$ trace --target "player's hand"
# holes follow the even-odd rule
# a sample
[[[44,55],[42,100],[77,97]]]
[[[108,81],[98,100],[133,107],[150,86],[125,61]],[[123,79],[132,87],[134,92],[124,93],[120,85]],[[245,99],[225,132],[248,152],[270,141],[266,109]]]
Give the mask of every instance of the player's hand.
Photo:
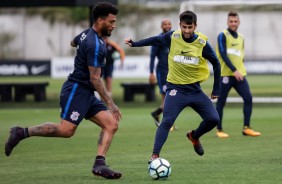
[[[151,84],[155,84],[156,82],[156,80],[154,74],[150,74],[149,79],[149,83]]]
[[[132,42],[131,38],[126,38],[125,40],[125,44],[130,45],[128,46],[132,47]]]
[[[213,99],[211,100],[219,98],[219,96],[215,95],[211,95],[211,99]]]
[[[239,71],[235,70],[237,71],[233,72],[235,79],[239,82],[243,80],[244,79],[244,75],[243,77],[242,75]]]
[[[120,111],[118,107],[113,103],[108,107],[110,111],[116,120],[119,121],[122,119],[122,116]]]

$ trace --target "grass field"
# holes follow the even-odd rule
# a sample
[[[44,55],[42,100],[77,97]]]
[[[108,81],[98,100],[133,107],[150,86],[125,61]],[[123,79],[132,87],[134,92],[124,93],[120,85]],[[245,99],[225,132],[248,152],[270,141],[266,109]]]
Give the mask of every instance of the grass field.
[[[260,107],[254,108],[253,117],[253,127],[263,133],[261,137],[244,137],[241,133],[242,123],[241,108],[231,107],[225,110],[224,128],[230,135],[229,139],[216,139],[214,130],[200,139],[205,149],[205,154],[202,158],[195,153],[190,143],[186,139],[185,135],[187,131],[196,127],[200,119],[192,110],[186,109],[179,117],[176,123],[179,129],[170,133],[169,138],[162,151],[162,156],[170,161],[172,168],[172,174],[169,179],[162,182],[169,183],[193,183],[197,184],[210,183],[233,183],[240,184],[249,183],[274,184],[281,183],[282,157],[281,121],[282,117],[280,107]],[[70,184],[85,183],[112,183],[101,178],[92,176],[91,169],[94,159],[99,131],[98,127],[87,121],[83,121],[74,137],[69,139],[51,138],[31,138],[23,141],[17,146],[10,157],[4,156],[3,146],[8,134],[9,127],[14,125],[29,126],[48,121],[58,121],[58,109],[14,109],[1,110],[0,148],[0,161],[1,165],[0,170],[1,183],[66,183]],[[143,107],[141,108],[122,108],[123,119],[120,123],[120,128],[114,140],[107,159],[109,165],[113,168],[123,172],[123,177],[114,183],[134,183],[156,183],[149,176],[147,172],[147,161],[150,156],[156,127],[149,116],[150,109]]]
[[[219,184],[223,183],[238,184],[275,184],[282,183],[282,158],[281,154],[282,150],[281,125],[282,116],[281,111],[282,104],[275,105],[271,104],[261,105],[255,103],[252,118],[252,125],[254,129],[261,132],[262,136],[254,138],[242,136],[242,104],[226,106],[223,126],[226,132],[231,136],[227,139],[219,139],[215,137],[215,130],[202,137],[201,141],[205,149],[205,155],[201,157],[195,153],[190,142],[185,137],[186,132],[197,127],[200,121],[200,117],[188,107],[180,115],[176,122],[179,129],[171,133],[162,151],[161,156],[169,160],[172,166],[172,175],[166,181],[155,181],[150,178],[147,172],[147,161],[151,154],[156,128],[149,114],[160,102],[159,94],[156,102],[144,103],[144,96],[138,95],[133,103],[123,103],[122,98],[122,89],[119,83],[126,80],[115,80],[113,96],[123,114],[119,130],[108,153],[107,162],[112,168],[123,172],[123,177],[116,181],[109,181],[92,175],[91,170],[95,155],[99,131],[98,127],[87,121],[83,121],[71,139],[34,137],[23,141],[15,149],[9,158],[4,155],[4,146],[10,127],[14,125],[29,126],[45,122],[59,122],[59,115],[58,96],[63,80],[52,80],[45,77],[41,78],[0,78],[0,82],[23,81],[49,81],[50,84],[47,89],[48,102],[35,103],[31,96],[26,103],[0,103],[0,121],[1,125],[0,134],[0,183],[6,184],[19,183],[23,184],[28,183],[44,184],[54,183],[58,184],[63,183],[71,184],[84,183],[119,183],[124,184],[135,183],[139,184],[160,182],[178,184],[208,184],[212,183]],[[248,76],[254,96],[282,96],[281,76],[277,75],[269,76],[259,76]],[[202,85],[204,90],[209,94],[212,83],[211,79]],[[236,96],[236,92],[232,91],[230,96]]]

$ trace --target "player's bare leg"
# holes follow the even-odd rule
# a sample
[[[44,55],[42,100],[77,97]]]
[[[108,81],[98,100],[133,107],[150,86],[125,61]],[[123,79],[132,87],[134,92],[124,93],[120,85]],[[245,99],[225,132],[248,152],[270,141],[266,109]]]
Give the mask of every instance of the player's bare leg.
[[[95,162],[93,166],[92,173],[95,175],[104,177],[108,179],[117,179],[121,177],[122,175],[120,172],[114,171],[107,167],[105,161],[106,154],[111,144],[114,135],[118,128],[118,124],[117,120],[114,119],[112,115],[109,111],[102,111],[95,115],[95,117],[90,118],[91,121],[95,123],[102,128],[98,142],[98,147],[97,156]]]
[[[16,126],[17,127],[12,127],[10,130],[10,135],[5,145],[5,152],[6,156],[9,156],[16,145],[21,141],[26,138],[33,136],[54,137],[61,137],[68,138],[72,136],[75,132],[77,125],[76,125],[65,120],[62,120],[60,124],[54,123],[45,123],[41,125],[29,127],[30,128],[24,128]]]

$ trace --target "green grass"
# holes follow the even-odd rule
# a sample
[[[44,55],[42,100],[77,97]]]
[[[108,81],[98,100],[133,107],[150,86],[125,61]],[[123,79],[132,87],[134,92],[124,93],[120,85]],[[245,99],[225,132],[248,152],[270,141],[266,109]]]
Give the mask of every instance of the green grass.
[[[185,135],[187,131],[196,128],[201,120],[199,116],[189,108],[182,112],[176,122],[179,130],[170,133],[168,140],[163,148],[161,156],[169,160],[172,166],[172,174],[167,181],[154,181],[150,179],[147,170],[147,161],[151,154],[156,128],[149,114],[162,100],[158,94],[156,102],[144,103],[144,95],[136,95],[133,103],[123,103],[123,91],[119,83],[126,81],[145,81],[149,79],[114,79],[113,97],[123,114],[123,118],[107,157],[107,163],[113,168],[123,172],[123,177],[119,180],[113,182],[122,184],[135,183],[139,184],[160,182],[182,184],[186,183],[197,184],[213,183],[217,184],[226,183],[243,184],[247,183],[270,184],[282,183],[281,169],[282,165],[281,113],[281,104],[255,104],[252,117],[252,126],[263,134],[255,138],[242,136],[242,104],[227,104],[224,113],[224,129],[231,137],[227,139],[219,139],[215,137],[215,130],[200,138],[205,149],[205,155],[201,158],[195,153],[190,143],[186,139]],[[47,77],[0,77],[0,82],[48,81],[47,94],[47,101],[38,103],[33,101],[33,96],[28,96],[27,102],[19,103],[12,102],[6,103],[0,102],[0,183],[6,184],[15,183],[35,183],[39,184],[52,183],[58,184],[63,183],[73,184],[82,183],[113,183],[103,178],[95,177],[90,173],[96,152],[99,128],[88,121],[83,121],[72,138],[68,139],[56,138],[44,138],[38,137],[25,140],[18,145],[9,158],[4,155],[4,144],[7,138],[10,126],[19,125],[26,127],[47,122],[59,122],[59,93],[64,80],[60,79],[51,79]],[[282,96],[282,75],[249,75],[248,79],[254,97],[265,96]],[[201,85],[207,94],[211,93],[213,81],[211,76],[209,80]],[[232,89],[229,96],[239,96]]]
[[[225,108],[224,127],[231,137],[227,139],[216,139],[214,130],[200,138],[205,149],[205,155],[201,157],[195,153],[190,142],[185,137],[186,132],[197,127],[200,121],[200,117],[195,112],[188,108],[182,112],[176,122],[179,130],[170,133],[169,137],[162,151],[161,156],[169,160],[172,166],[172,173],[167,181],[152,181],[147,172],[147,162],[151,153],[156,128],[149,114],[152,109],[151,107],[125,107],[121,108],[123,115],[119,130],[107,155],[107,162],[112,168],[123,172],[123,177],[119,180],[113,182],[124,184],[135,183],[139,184],[160,182],[178,184],[190,183],[197,184],[213,183],[256,184],[272,184],[282,183],[281,171],[282,167],[281,162],[282,143],[281,134],[281,107],[258,107],[254,106],[252,120],[254,129],[262,132],[262,136],[254,138],[242,136],[242,107],[229,107]],[[66,183],[70,184],[85,183],[113,183],[100,177],[95,177],[91,174],[91,170],[96,151],[99,128],[88,121],[83,121],[76,133],[71,139],[33,137],[23,141],[17,146],[9,158],[4,155],[4,143],[8,135],[9,128],[14,125],[29,126],[45,122],[58,122],[59,108],[24,108],[20,109],[1,109],[0,121],[1,125],[0,134],[0,176],[2,184],[19,183],[35,183],[39,184],[48,183]]]

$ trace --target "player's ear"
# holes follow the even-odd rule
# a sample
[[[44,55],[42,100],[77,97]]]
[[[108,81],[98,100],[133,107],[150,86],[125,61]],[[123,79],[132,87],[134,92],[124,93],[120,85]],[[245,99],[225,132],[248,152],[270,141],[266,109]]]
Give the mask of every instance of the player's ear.
[[[98,25],[99,24],[102,24],[104,20],[103,18],[99,17],[97,20]]]

